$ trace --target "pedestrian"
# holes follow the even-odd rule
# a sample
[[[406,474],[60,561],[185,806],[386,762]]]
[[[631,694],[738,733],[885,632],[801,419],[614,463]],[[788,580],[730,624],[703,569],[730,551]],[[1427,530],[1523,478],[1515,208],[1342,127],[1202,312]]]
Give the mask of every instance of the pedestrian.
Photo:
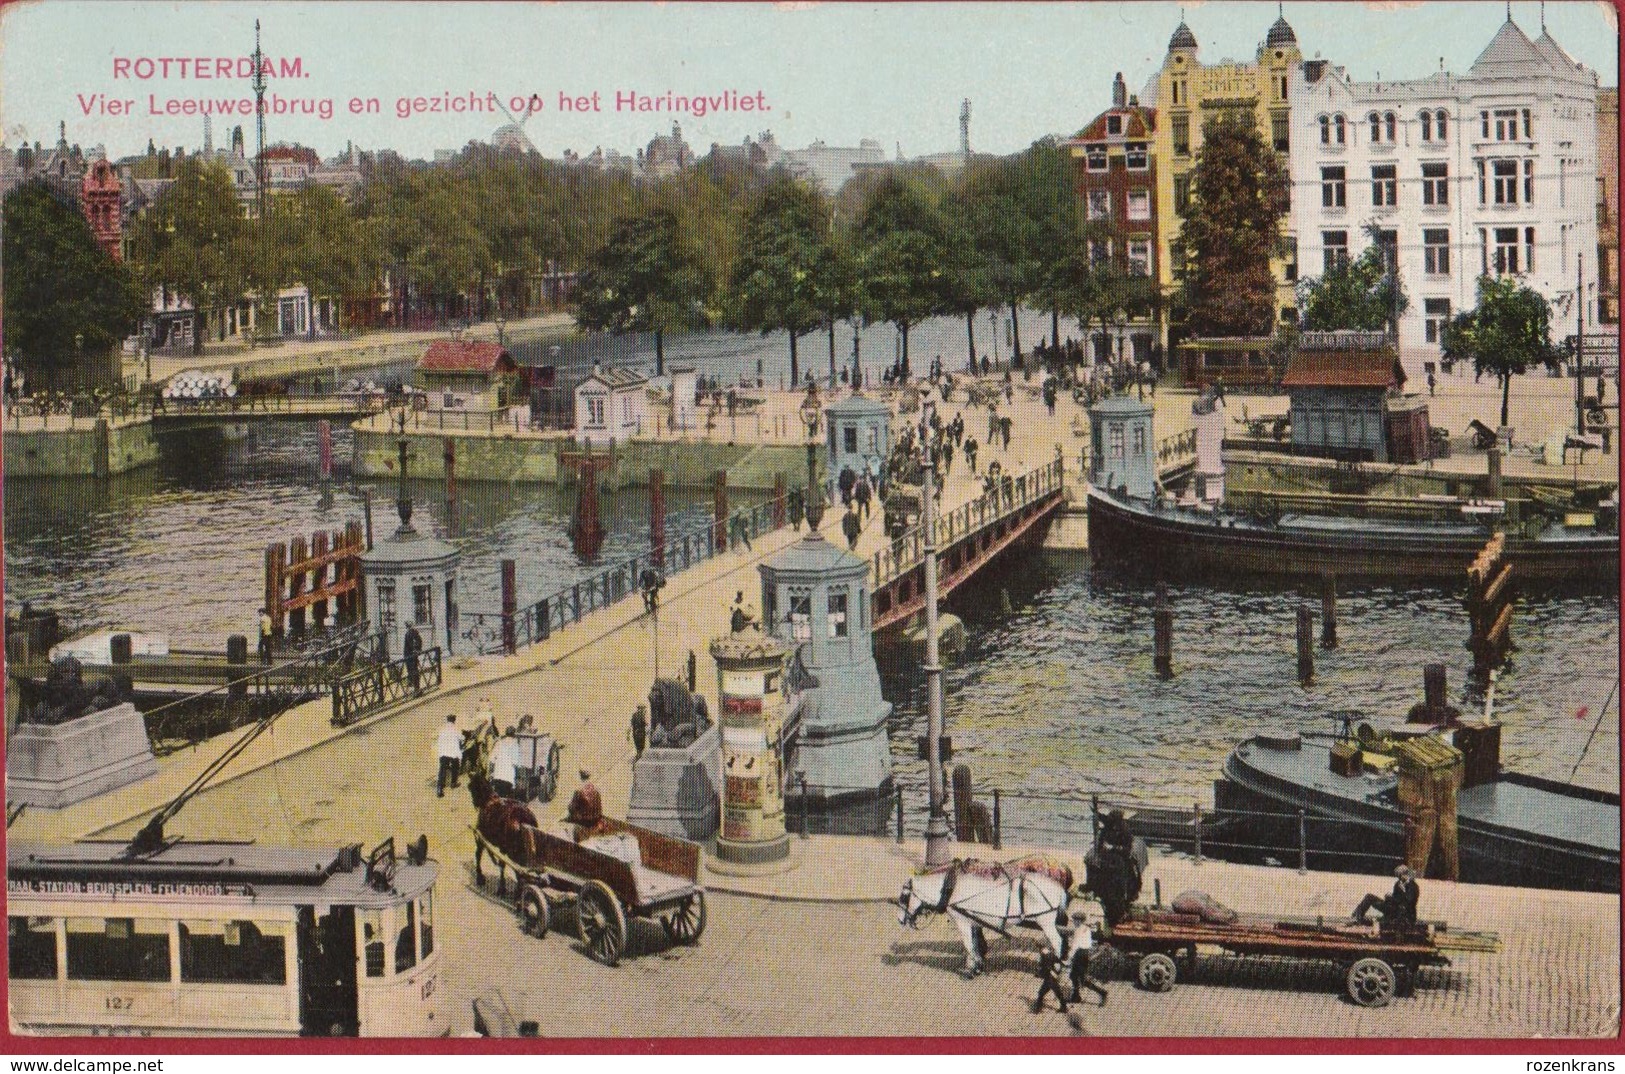
[[[795,531],[799,532],[805,512],[805,494],[799,486],[790,489],[787,495],[787,501],[790,520]]]
[[[420,691],[420,678],[419,657],[423,647],[423,641],[414,624],[408,624],[403,639],[403,651],[410,687],[415,692]]]
[[[743,603],[743,591],[736,591],[736,596],[731,613],[730,628],[732,633],[739,633],[745,630],[752,623],[752,618]]]
[[[1368,893],[1359,903],[1352,916],[1353,921],[1365,924],[1369,912],[1375,908],[1382,916],[1381,925],[1385,928],[1401,925],[1412,925],[1416,923],[1419,898],[1419,886],[1416,881],[1414,871],[1406,864],[1400,864],[1395,870],[1396,882],[1388,898]]]
[[[462,737],[457,728],[455,715],[448,715],[445,724],[436,737],[436,754],[438,762],[437,787],[437,797],[443,797],[449,776],[450,784],[454,789],[458,786],[462,756]]]
[[[849,550],[855,550],[862,528],[862,524],[855,509],[849,506],[842,520],[841,526],[848,543]]]
[[[941,454],[943,461],[943,475],[945,479],[951,472],[951,467],[954,454],[954,446],[951,436],[944,439],[942,446]]]
[[[843,506],[851,507],[853,491],[857,480],[857,473],[849,466],[844,466],[838,477],[838,484]]]
[[[259,610],[259,627],[258,656],[262,664],[269,665],[272,661],[272,654],[271,650],[274,627],[273,621],[266,608],[262,606]]]
[[[1011,442],[1012,420],[1009,416],[1005,416],[1000,419],[1000,430],[1004,449],[1008,450],[1010,446]]]
[[[630,720],[630,734],[635,753],[635,759],[640,758],[646,746],[648,729],[647,708],[646,704],[638,704]]]
[[[1430,397],[1434,396],[1436,392],[1436,377],[1434,371],[1430,369],[1426,375],[1428,389]]]
[[[990,400],[989,404],[988,429],[986,438],[992,443],[997,439],[999,428],[999,418],[996,400]]]
[[[493,791],[501,798],[513,798],[515,794],[516,770],[519,759],[516,728],[509,726],[494,746],[491,756],[491,783]]]
[[[979,445],[975,438],[971,438],[965,441],[964,448],[964,452],[967,463],[972,474],[977,473],[977,457]]]
[[[1062,908],[1056,915],[1056,927],[1062,941],[1062,950],[1059,955],[1045,949],[1040,955],[1039,972],[1041,981],[1039,993],[1032,1003],[1033,1014],[1042,1011],[1046,995],[1054,993],[1061,1012],[1065,1013],[1070,1003],[1079,1002],[1082,989],[1086,988],[1098,995],[1102,1008],[1107,1004],[1108,991],[1088,977],[1090,953],[1094,945],[1092,930],[1085,921],[1076,921]]]
[[[871,509],[872,489],[868,477],[865,475],[860,477],[854,491],[855,498],[861,517],[866,520],[869,516]]]
[[[1606,405],[1606,381],[1604,375],[1599,375],[1597,381],[1597,406],[1601,407]]]
[[[697,684],[697,660],[695,651],[691,649],[688,654],[686,671],[687,685],[689,692],[692,693],[696,690]]]
[[[744,512],[740,510],[732,516],[730,528],[730,540],[735,545],[743,544],[747,550],[753,550],[750,538],[748,521]]]

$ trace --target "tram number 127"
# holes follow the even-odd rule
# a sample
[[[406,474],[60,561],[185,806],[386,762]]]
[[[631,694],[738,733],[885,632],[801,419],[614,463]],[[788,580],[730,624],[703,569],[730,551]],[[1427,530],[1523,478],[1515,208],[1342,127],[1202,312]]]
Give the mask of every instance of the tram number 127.
[[[104,997],[105,1009],[112,1011],[129,1011],[134,1009],[134,997],[108,996]]]

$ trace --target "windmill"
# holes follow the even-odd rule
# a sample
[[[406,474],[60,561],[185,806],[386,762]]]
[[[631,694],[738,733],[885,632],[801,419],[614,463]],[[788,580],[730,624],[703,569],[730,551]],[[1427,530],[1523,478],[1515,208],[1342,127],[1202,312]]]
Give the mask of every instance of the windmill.
[[[514,147],[524,151],[536,151],[534,145],[525,133],[524,129],[530,117],[542,109],[542,101],[539,94],[533,93],[528,100],[524,112],[516,119],[512,112],[498,99],[497,106],[509,121],[509,126],[517,137],[517,143]]]

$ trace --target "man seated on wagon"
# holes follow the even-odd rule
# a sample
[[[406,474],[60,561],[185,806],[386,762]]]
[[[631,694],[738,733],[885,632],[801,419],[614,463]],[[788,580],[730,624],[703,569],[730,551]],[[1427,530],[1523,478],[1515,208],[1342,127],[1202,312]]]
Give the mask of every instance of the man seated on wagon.
[[[582,783],[572,795],[565,819],[566,824],[573,826],[572,838],[577,844],[587,839],[607,832],[609,827],[604,817],[601,796],[596,787],[592,784],[590,774],[587,770],[583,769],[578,772]]]
[[[1358,905],[1352,916],[1355,922],[1366,923],[1368,913],[1374,909],[1381,913],[1381,926],[1387,928],[1416,924],[1419,898],[1419,887],[1413,870],[1406,864],[1400,864],[1395,870],[1396,882],[1390,895],[1385,897],[1367,893]]]

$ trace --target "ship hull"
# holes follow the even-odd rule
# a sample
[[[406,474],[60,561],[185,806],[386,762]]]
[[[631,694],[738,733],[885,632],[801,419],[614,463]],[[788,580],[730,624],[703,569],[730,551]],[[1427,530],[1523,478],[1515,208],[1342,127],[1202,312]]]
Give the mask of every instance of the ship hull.
[[[1089,546],[1095,561],[1111,568],[1192,577],[1223,577],[1231,575],[1319,576],[1420,581],[1458,581],[1489,539],[1489,532],[1468,532],[1469,527],[1448,527],[1432,533],[1425,526],[1361,526],[1357,519],[1336,530],[1294,529],[1250,521],[1216,512],[1206,518],[1194,512],[1159,510],[1120,500],[1091,488],[1088,495]],[[1618,535],[1596,535],[1539,541],[1509,536],[1506,550],[1520,579],[1560,585],[1617,588],[1619,577]]]

